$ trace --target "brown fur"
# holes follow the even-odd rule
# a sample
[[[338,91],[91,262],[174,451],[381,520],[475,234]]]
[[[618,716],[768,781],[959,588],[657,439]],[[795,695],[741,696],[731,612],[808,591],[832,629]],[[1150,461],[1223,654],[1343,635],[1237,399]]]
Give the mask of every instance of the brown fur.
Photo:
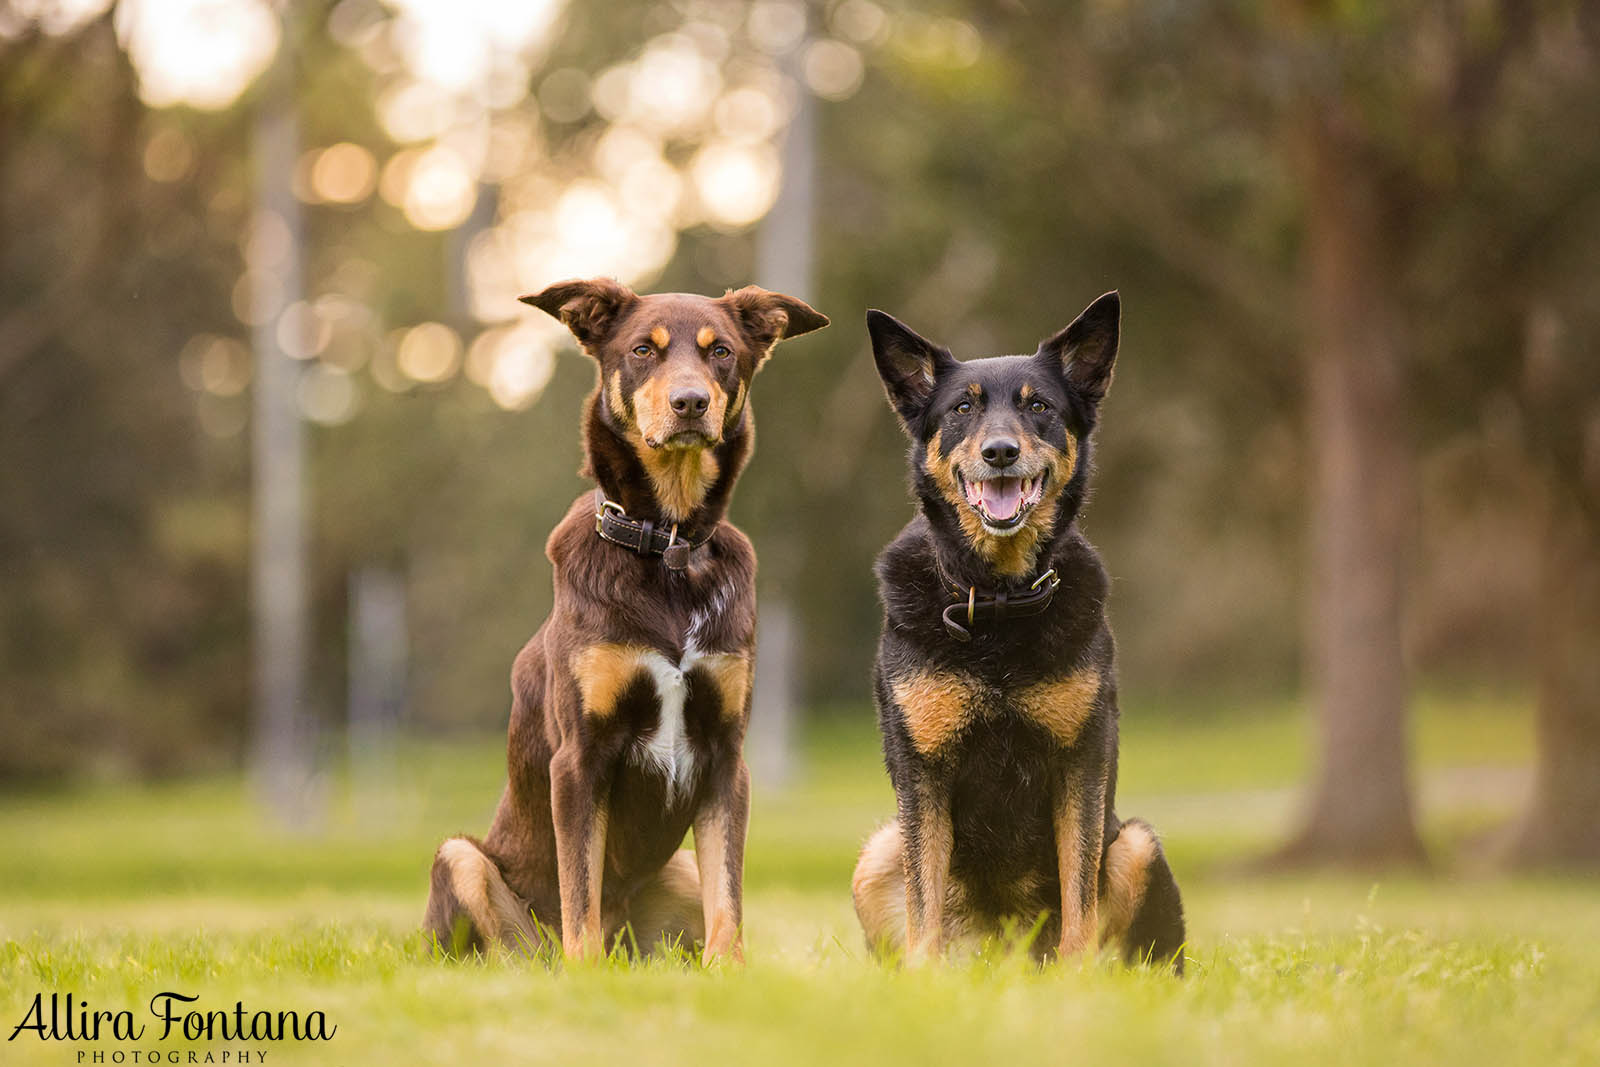
[[[898,821],[891,821],[873,834],[862,851],[852,879],[852,894],[856,912],[870,948],[880,953],[896,954],[904,950],[907,926],[903,835]]]
[[[745,710],[740,703],[751,690],[752,678],[750,655],[742,653],[730,653],[707,658],[703,663],[703,668],[710,672],[721,695],[721,705],[724,716],[737,719]]]
[[[1100,938],[1102,944],[1121,939],[1126,932],[1144,898],[1157,848],[1156,838],[1139,823],[1128,823],[1107,850],[1104,863],[1105,871],[1104,917]]]
[[[1101,687],[1101,675],[1097,668],[1088,667],[1064,677],[1034,684],[1021,689],[1016,696],[1017,705],[1024,715],[1043,726],[1063,745],[1071,745],[1093,713]]]
[[[966,723],[971,702],[971,681],[953,673],[937,672],[922,672],[894,682],[894,693],[906,712],[908,729],[918,750],[928,755],[940,750]]]
[[[754,554],[747,539],[723,518],[729,497],[753,445],[753,418],[745,401],[750,379],[777,341],[824,326],[827,320],[796,299],[752,287],[715,299],[685,294],[638,295],[608,279],[561,283],[525,299],[563,321],[598,365],[596,388],[584,405],[584,473],[634,521],[678,525],[681,538],[696,545],[682,571],[598,538],[593,492],[581,494],[548,538],[556,591],[552,614],[518,655],[512,669],[513,700],[507,746],[509,781],[484,842],[453,838],[437,855],[424,927],[449,950],[513,943],[541,925],[557,933],[568,957],[590,958],[633,939],[645,948],[663,939],[705,940],[707,958],[741,955],[743,842],[749,811],[749,782],[741,751],[748,715],[754,644]],[[692,343],[708,327],[730,347],[730,358],[715,358]],[[696,849],[692,857],[678,848],[692,826]],[[673,404],[675,395],[704,399],[704,408]]]
[[[908,879],[906,944],[909,957],[916,962],[936,958],[943,953],[946,939],[946,910],[953,838],[949,811],[932,793],[918,796],[915,802],[921,814],[918,838],[908,852],[907,875]]]
[[[1058,954],[1064,958],[1097,947],[1097,895],[1100,853],[1097,841],[1093,846],[1083,840],[1087,802],[1077,789],[1067,788],[1060,799],[1055,821],[1061,896],[1061,927]]]

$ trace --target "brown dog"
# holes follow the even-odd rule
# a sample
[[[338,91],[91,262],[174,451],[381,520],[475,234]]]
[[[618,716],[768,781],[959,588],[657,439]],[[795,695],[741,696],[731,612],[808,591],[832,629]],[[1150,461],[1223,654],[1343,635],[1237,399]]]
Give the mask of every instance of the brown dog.
[[[585,474],[599,487],[580,496],[547,541],[556,586],[552,614],[515,659],[508,744],[509,781],[487,838],[453,837],[435,855],[424,928],[448,952],[496,943],[532,951],[542,946],[544,930],[557,930],[568,957],[595,957],[628,937],[645,949],[664,941],[704,942],[704,958],[740,958],[743,856],[750,784],[741,749],[748,719],[754,651],[754,552],[748,540],[723,518],[733,486],[753,447],[750,382],[776,342],[822,328],[829,320],[798,299],[749,286],[715,299],[689,294],[638,295],[610,279],[563,282],[522,300],[562,320],[598,365],[598,379],[584,412]],[[678,849],[692,825],[694,854]]]

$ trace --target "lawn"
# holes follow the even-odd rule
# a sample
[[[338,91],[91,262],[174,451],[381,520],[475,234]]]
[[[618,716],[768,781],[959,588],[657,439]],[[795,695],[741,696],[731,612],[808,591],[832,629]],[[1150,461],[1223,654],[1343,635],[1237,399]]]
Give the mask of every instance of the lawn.
[[[499,741],[408,746],[384,782],[329,778],[320,825],[291,834],[260,818],[240,780],[90,787],[0,800],[0,1020],[9,1036],[39,993],[73,993],[95,1010],[132,1009],[148,1031],[137,1043],[42,1042],[29,1030],[0,1047],[0,1063],[77,1063],[79,1052],[160,1052],[164,1063],[246,1048],[280,1064],[515,1062],[1058,1062],[1600,1063],[1600,885],[1584,880],[1510,880],[1473,872],[1474,839],[1515,806],[1531,744],[1526,709],[1504,701],[1442,697],[1422,701],[1415,737],[1425,828],[1441,864],[1433,876],[1249,876],[1235,862],[1270,842],[1291,819],[1307,761],[1303,722],[1279,707],[1232,709],[1166,706],[1126,718],[1121,810],[1149,817],[1163,833],[1186,896],[1192,939],[1186,980],[1100,964],[1039,969],[1004,953],[906,974],[866,959],[847,899],[855,847],[892,806],[865,713],[810,733],[792,786],[757,790],[748,854],[747,967],[709,972],[674,962],[551,970],[510,959],[440,965],[424,957],[417,934],[430,850],[448,831],[485,829],[501,781]],[[323,1011],[338,1031],[327,1043],[159,1041],[146,1004],[165,989],[201,997],[195,1009]]]

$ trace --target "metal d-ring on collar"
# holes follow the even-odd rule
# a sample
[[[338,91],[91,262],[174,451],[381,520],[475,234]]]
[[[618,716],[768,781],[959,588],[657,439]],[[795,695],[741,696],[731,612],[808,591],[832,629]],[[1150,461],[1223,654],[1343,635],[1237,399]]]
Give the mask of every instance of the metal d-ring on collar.
[[[595,529],[601,539],[628,549],[642,556],[659,556],[668,569],[679,572],[688,568],[690,552],[710,541],[711,533],[698,540],[680,537],[679,524],[673,523],[669,529],[664,530],[650,520],[635,520],[629,517],[621,506],[605,497],[603,490],[596,489]]]
[[[1054,568],[1050,568],[1033,581],[1027,592],[1013,596],[1003,592],[980,595],[976,586],[963,587],[950,583],[956,594],[965,598],[946,607],[942,613],[942,621],[952,637],[963,643],[972,641],[972,631],[979,621],[1001,621],[1038,615],[1048,608],[1061,581]]]

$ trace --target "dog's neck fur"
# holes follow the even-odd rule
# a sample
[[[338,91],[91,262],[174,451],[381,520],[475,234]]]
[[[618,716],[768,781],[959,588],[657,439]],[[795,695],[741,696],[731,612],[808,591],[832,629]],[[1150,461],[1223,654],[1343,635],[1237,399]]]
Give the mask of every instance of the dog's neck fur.
[[[748,401],[719,443],[707,449],[716,471],[702,496],[689,513],[676,519],[670,518],[658,496],[651,477],[639,455],[633,437],[618,426],[609,413],[599,388],[586,401],[583,429],[585,461],[579,475],[593,479],[608,499],[620,505],[630,518],[668,524],[678,521],[686,533],[702,536],[724,518],[734,486],[752,450],[753,420]]]

